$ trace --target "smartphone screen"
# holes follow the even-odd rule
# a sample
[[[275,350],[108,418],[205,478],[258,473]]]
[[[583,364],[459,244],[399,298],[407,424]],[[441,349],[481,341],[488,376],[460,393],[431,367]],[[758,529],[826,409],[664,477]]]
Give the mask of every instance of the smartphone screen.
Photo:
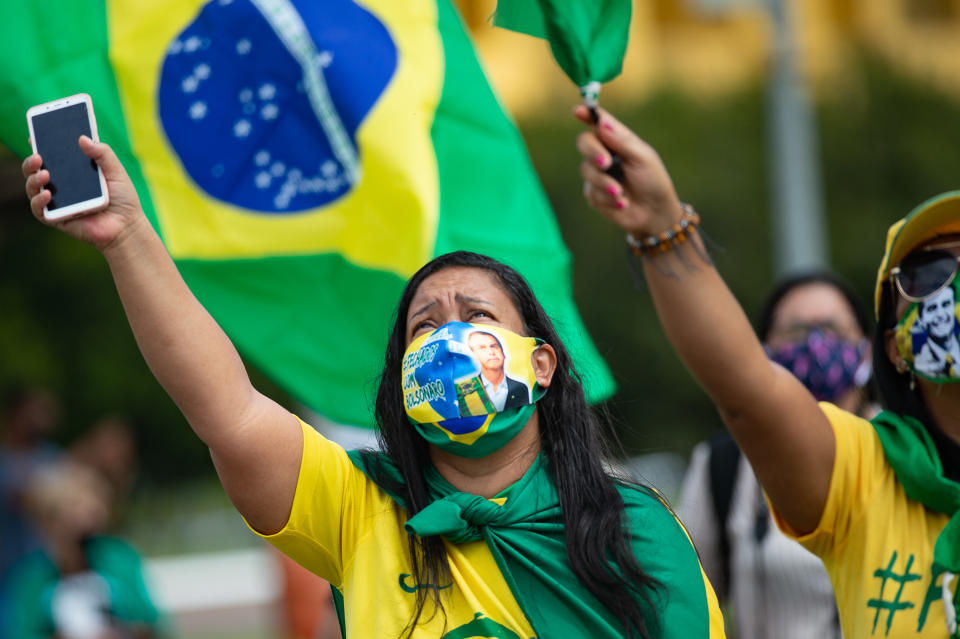
[[[81,152],[77,140],[82,134],[92,137],[87,104],[79,103],[33,116],[33,132],[37,149],[43,159],[43,165],[50,173],[50,181],[47,187],[53,196],[46,208],[50,211],[103,196],[96,163]]]

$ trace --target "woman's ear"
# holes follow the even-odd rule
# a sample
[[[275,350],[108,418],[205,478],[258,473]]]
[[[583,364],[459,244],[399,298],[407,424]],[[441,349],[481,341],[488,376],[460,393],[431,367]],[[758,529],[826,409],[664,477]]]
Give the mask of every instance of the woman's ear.
[[[541,387],[546,388],[550,386],[557,363],[557,358],[554,350],[550,344],[542,344],[535,349],[531,355],[531,361],[535,374],[536,381]]]

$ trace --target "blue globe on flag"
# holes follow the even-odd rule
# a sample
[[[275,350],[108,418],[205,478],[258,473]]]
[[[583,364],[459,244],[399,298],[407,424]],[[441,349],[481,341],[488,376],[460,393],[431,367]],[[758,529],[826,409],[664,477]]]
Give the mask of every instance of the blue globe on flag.
[[[347,194],[362,176],[362,159],[355,135],[358,128],[386,88],[397,67],[397,49],[386,27],[374,16],[351,0],[329,0],[319,4],[303,0],[210,0],[195,18],[169,45],[162,68],[159,91],[159,116],[169,143],[193,181],[210,196],[238,207],[268,214],[291,214],[321,207]]]

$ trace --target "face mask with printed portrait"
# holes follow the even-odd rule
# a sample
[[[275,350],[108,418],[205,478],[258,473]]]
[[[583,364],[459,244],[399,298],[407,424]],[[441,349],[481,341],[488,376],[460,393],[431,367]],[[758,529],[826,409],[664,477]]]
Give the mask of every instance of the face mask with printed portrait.
[[[544,342],[536,338],[520,336],[506,329],[489,325],[451,322],[413,340],[405,352],[402,364],[402,385],[406,415],[427,442],[458,456],[476,458],[485,456],[501,448],[520,432],[535,409],[535,404],[547,391],[537,383],[532,361],[533,352]]]
[[[912,372],[925,379],[938,383],[960,382],[960,322],[958,318],[958,300],[960,296],[960,280],[954,279],[950,284],[925,298],[911,303],[895,328],[896,343],[900,354]]]

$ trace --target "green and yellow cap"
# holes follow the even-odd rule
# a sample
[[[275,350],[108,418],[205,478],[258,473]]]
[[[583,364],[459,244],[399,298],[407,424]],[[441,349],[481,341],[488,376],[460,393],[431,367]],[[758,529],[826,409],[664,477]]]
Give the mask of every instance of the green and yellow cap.
[[[914,249],[929,240],[942,235],[960,233],[960,190],[946,192],[931,198],[917,206],[904,217],[893,224],[888,230],[884,254],[879,266],[875,290],[875,315],[879,318],[880,301],[884,283],[888,280],[891,269]]]

